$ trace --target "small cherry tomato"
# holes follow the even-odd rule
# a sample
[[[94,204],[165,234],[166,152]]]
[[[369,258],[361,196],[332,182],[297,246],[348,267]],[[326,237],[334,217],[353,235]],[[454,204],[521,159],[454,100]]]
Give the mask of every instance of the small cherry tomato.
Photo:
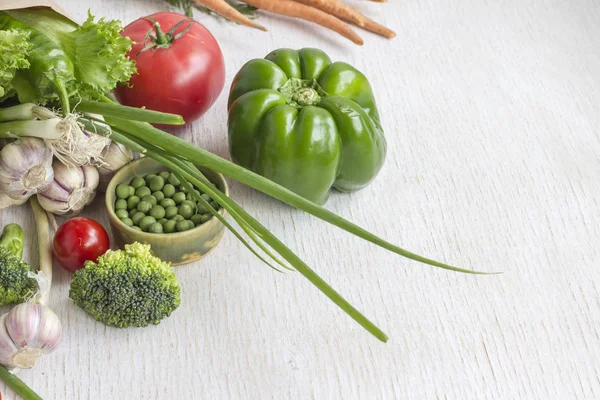
[[[54,236],[53,245],[53,252],[55,257],[60,265],[71,272],[73,272],[84,267],[84,263],[89,260],[95,262],[99,256],[105,253],[110,247],[110,242],[108,234],[101,224],[91,219],[82,217],[77,217],[69,220],[62,224]]]
[[[125,27],[122,34],[134,42],[128,56],[136,62],[137,73],[133,74],[127,86],[120,86],[114,91],[118,101],[125,105],[181,115],[186,123],[190,123],[199,118],[212,106],[222,91],[225,80],[225,66],[221,49],[212,34],[200,23],[181,14],[166,12],[160,12],[137,20]]]

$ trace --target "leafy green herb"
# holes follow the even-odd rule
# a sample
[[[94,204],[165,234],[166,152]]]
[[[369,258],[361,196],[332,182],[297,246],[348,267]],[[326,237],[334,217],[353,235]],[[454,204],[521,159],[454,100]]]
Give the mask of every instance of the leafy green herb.
[[[183,10],[186,16],[193,17],[193,10],[194,8],[204,13],[215,17],[221,19],[225,19],[220,16],[209,9],[197,3],[193,0],[165,0],[170,4]],[[225,0],[225,2],[242,14],[246,16],[251,19],[255,19],[259,17],[255,12],[259,8],[234,0]]]
[[[20,69],[28,68],[30,64],[26,57],[32,45],[29,41],[29,33],[13,29],[0,31],[0,101],[12,91],[11,82],[15,76],[16,71]]]

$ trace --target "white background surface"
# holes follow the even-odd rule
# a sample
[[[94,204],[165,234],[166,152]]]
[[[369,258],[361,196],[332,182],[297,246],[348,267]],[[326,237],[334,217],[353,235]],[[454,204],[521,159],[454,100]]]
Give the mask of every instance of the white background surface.
[[[399,37],[390,41],[365,33],[366,45],[362,48],[313,25],[267,15],[259,20],[271,30],[267,34],[197,14],[220,42],[227,62],[227,86],[243,63],[280,47],[321,47],[335,59],[351,62],[369,77],[377,97],[389,145],[389,157],[376,182],[358,194],[333,196],[327,207],[376,233],[418,253],[459,265],[487,271],[505,271],[501,276],[467,276],[417,264],[370,245],[232,181],[232,196],[298,253],[326,279],[388,333],[391,341],[384,345],[369,335],[295,272],[283,276],[262,265],[228,233],[216,252],[201,262],[176,269],[182,288],[182,306],[159,326],[142,329],[111,329],[87,316],[68,299],[69,276],[55,266],[56,279],[51,304],[64,323],[63,347],[20,376],[46,399],[444,399],[600,399],[600,244],[600,2],[593,0],[500,0],[391,0],[387,5],[353,0],[354,5],[397,31]],[[127,22],[167,7],[153,0],[58,1],[80,22],[88,11]],[[225,92],[213,109],[181,137],[227,157]],[[3,213],[1,223],[20,222],[33,232],[33,220],[27,207]],[[99,201],[87,214],[107,223]],[[30,241],[27,253],[35,264],[35,240]],[[12,391],[2,390],[5,398],[13,398]]]

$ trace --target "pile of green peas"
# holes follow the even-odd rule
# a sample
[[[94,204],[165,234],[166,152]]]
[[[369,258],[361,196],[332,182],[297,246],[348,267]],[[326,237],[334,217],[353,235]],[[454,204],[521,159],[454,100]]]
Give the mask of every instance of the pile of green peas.
[[[208,221],[213,216],[204,202],[198,201],[180,182],[176,176],[168,171],[164,171],[157,174],[149,174],[133,178],[129,184],[119,184],[116,188],[115,214],[126,225],[136,230],[153,233],[171,233],[187,231]],[[215,210],[219,210],[219,205],[208,195],[195,190],[197,196],[199,196]]]

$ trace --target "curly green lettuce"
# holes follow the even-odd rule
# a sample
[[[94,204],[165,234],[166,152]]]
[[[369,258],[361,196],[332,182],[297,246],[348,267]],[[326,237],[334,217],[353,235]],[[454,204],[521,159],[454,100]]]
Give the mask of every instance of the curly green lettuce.
[[[135,63],[126,56],[132,45],[131,39],[119,35],[122,28],[120,21],[100,19],[96,22],[90,13],[83,24],[79,25],[52,11],[33,9],[24,9],[0,13],[0,93],[0,103],[9,95],[18,94],[20,102],[57,103],[69,112],[68,98],[97,99],[111,92],[118,84],[127,82],[132,74],[136,72]],[[30,42],[38,43],[32,50]]]
[[[132,74],[136,72],[135,63],[127,55],[131,48],[132,42],[129,38],[119,35],[122,28],[121,22],[116,20],[106,20],[102,18],[95,22],[93,15],[89,14],[87,20],[78,28],[62,37],[61,44],[66,53],[74,62],[78,94],[83,98],[94,98],[112,92],[120,82],[127,82]]]
[[[33,45],[28,41],[30,33],[14,29],[8,30],[0,30],[0,101],[4,98],[9,96],[13,89],[11,83],[15,76],[17,70],[29,68],[30,64],[27,58],[28,53]]]

